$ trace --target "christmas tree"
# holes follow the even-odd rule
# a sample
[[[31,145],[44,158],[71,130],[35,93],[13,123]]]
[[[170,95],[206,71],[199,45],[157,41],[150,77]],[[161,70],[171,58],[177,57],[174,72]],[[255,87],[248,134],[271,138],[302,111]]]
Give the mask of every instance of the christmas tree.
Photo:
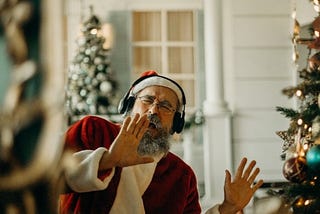
[[[282,157],[284,161],[283,168],[283,175],[289,182],[283,186],[280,191],[275,192],[284,198],[286,203],[291,206],[293,213],[301,213],[305,214],[310,213],[320,213],[320,110],[319,106],[320,92],[320,15],[313,20],[309,27],[310,36],[306,38],[300,37],[300,26],[298,21],[293,15],[294,21],[293,41],[294,51],[294,60],[298,59],[297,44],[307,48],[308,52],[306,59],[306,66],[298,70],[299,81],[297,85],[288,87],[283,89],[283,93],[290,98],[295,98],[297,101],[297,108],[293,109],[292,108],[276,107],[278,111],[290,120],[289,128],[287,130],[276,132],[283,139],[283,149]],[[314,5],[315,10],[319,14],[320,9],[319,1],[311,1]]]
[[[91,14],[89,19],[82,24],[81,35],[77,40],[77,52],[69,68],[68,77],[68,81],[66,93],[66,102],[68,119],[70,124],[78,120],[81,116],[89,114],[100,115],[106,115],[115,114],[117,111],[117,89],[118,85],[113,75],[110,58],[111,50],[103,47],[107,39],[101,33],[102,25],[98,17],[94,15],[91,7]]]

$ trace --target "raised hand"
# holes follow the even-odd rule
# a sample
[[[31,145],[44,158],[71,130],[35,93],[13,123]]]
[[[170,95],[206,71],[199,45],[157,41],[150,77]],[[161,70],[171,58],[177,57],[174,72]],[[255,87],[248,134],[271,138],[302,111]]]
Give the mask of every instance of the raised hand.
[[[121,167],[129,166],[133,165],[154,162],[153,158],[145,156],[141,156],[137,153],[137,149],[141,139],[143,136],[149,125],[149,120],[147,119],[147,115],[139,116],[141,115],[137,114],[132,118],[129,116],[125,118],[120,132],[114,141],[110,148],[108,152],[106,152],[102,158],[100,165],[100,169],[109,169],[116,166]]]
[[[243,158],[239,165],[235,176],[233,180],[231,180],[231,176],[230,171],[226,170],[225,184],[224,189],[224,202],[220,205],[219,210],[221,214],[225,214],[226,213],[230,214],[235,213],[242,213],[242,211],[249,202],[256,191],[263,183],[263,180],[259,180],[255,185],[254,182],[261,169],[253,167],[256,165],[256,161],[251,161],[247,168],[245,170],[245,166],[247,162],[247,158]]]

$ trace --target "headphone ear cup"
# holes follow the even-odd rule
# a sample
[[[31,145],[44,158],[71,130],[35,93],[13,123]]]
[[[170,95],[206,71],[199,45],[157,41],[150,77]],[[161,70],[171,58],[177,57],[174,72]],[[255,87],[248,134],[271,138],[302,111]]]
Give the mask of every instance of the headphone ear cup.
[[[130,96],[127,101],[127,105],[125,113],[126,112],[127,112],[131,110],[135,102],[135,98],[136,99],[134,96]]]
[[[128,97],[126,96],[120,100],[118,107],[118,112],[121,114],[123,114],[130,110],[133,106],[135,101],[135,97],[134,96],[130,96]]]
[[[125,112],[125,108],[127,100],[127,98],[126,100],[124,96],[120,101],[118,105],[118,111],[120,114],[124,114]]]
[[[185,121],[184,118],[184,114],[182,114],[182,116],[180,112],[176,112],[174,116],[172,129],[173,133],[175,133],[173,132],[179,133],[183,130]]]

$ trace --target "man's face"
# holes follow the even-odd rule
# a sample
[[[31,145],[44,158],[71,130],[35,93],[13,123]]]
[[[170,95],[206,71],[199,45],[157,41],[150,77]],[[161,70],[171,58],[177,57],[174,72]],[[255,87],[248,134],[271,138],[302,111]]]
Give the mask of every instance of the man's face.
[[[178,100],[176,94],[170,89],[165,87],[157,86],[151,86],[142,90],[137,96],[135,104],[132,110],[132,115],[139,113],[140,115],[147,114],[150,121],[149,127],[142,139],[139,146],[138,151],[141,155],[155,155],[161,153],[167,153],[170,147],[169,138],[175,112],[176,108],[177,110]]]
[[[141,115],[147,114],[150,115],[157,115],[160,121],[162,128],[169,132],[172,127],[174,115],[178,105],[178,100],[177,96],[174,91],[166,87],[158,86],[149,86],[142,90],[137,94],[136,100],[132,110],[133,115],[137,113]],[[158,135],[157,127],[153,125],[152,120],[149,129],[154,137]]]

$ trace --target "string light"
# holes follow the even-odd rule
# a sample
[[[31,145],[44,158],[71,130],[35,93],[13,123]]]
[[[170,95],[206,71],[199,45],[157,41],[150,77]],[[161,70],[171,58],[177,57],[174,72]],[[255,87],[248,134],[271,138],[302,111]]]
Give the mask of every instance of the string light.
[[[304,203],[305,207],[306,206],[310,204],[310,200],[306,200]]]
[[[300,125],[304,124],[303,123],[303,120],[301,118],[297,120],[297,124]]]
[[[296,206],[298,206],[298,207],[303,205],[304,203],[304,199],[303,198],[299,198],[297,202],[296,201]]]
[[[94,35],[97,34],[98,30],[95,28],[94,28],[89,32]]]
[[[297,90],[296,92],[296,96],[300,97],[302,95],[302,91],[301,90]]]

